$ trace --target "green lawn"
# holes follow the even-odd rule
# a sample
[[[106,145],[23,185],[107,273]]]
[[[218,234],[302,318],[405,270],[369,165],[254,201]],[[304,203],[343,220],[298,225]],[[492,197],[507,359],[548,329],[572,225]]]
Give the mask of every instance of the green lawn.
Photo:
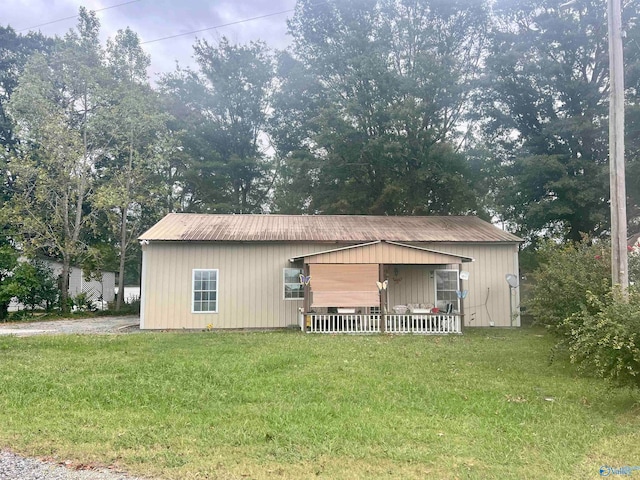
[[[393,336],[318,336],[292,332],[164,334],[0,338],[0,445],[21,453],[102,465],[115,465],[135,474],[174,479],[203,478],[515,478],[599,478],[599,466],[640,465],[640,392],[614,388],[600,380],[579,378],[563,358],[548,364],[553,339],[537,329],[508,330],[480,329],[449,337]]]

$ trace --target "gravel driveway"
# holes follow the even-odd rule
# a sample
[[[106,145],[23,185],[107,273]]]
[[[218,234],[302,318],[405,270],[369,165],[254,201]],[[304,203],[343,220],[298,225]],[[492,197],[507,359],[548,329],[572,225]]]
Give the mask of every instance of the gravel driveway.
[[[106,469],[93,469],[82,467],[83,469],[74,468],[73,465],[67,466],[31,458],[26,458],[7,451],[0,451],[0,480],[143,480],[136,477],[132,477],[125,474]]]
[[[139,327],[140,319],[136,316],[123,316],[121,317],[98,317],[83,319],[75,319],[29,322],[17,322],[5,324],[0,324],[0,335],[7,335],[26,336],[46,334],[106,334],[123,333],[124,329],[128,333],[140,330],[135,327]]]

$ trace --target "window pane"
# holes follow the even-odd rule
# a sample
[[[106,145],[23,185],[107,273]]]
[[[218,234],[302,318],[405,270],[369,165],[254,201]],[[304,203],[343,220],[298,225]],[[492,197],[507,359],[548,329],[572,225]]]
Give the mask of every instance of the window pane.
[[[300,282],[300,276],[303,272],[303,269],[299,268],[284,268],[284,299],[293,299],[304,298],[304,286]]]
[[[195,271],[195,277],[194,277],[196,281],[202,279],[203,272],[201,271]]]
[[[199,292],[194,292],[194,301],[198,301],[202,300],[202,294]]]
[[[284,279],[285,283],[299,283],[300,281],[299,277],[302,273],[302,269],[296,268],[286,268],[285,270],[285,274]]]
[[[285,298],[304,298],[304,287],[299,283],[297,284],[285,284]]]
[[[201,310],[201,302],[197,301],[194,302],[193,310],[196,312],[202,311]]]

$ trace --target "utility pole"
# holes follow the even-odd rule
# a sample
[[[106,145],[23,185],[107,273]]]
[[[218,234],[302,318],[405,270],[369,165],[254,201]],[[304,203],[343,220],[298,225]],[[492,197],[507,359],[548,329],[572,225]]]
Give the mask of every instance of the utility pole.
[[[612,285],[620,285],[624,293],[628,288],[629,283],[628,276],[627,230],[624,146],[624,79],[622,39],[624,34],[621,25],[621,0],[608,0],[608,35],[610,79],[609,132],[610,190],[611,213]]]

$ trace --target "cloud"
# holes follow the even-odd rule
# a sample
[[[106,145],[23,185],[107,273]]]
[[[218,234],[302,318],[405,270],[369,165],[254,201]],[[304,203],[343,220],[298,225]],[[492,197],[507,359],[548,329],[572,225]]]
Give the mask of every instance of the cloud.
[[[114,36],[117,30],[129,27],[138,34],[143,42],[240,21],[294,8],[296,0],[272,0],[268,2],[261,0],[218,0],[213,4],[196,0],[142,0],[97,12],[101,25],[102,40]],[[192,46],[197,38],[203,38],[215,43],[223,36],[236,43],[247,43],[252,40],[264,40],[271,48],[285,48],[290,41],[286,34],[286,21],[293,13],[288,13],[240,23],[143,45],[144,49],[151,55],[152,65],[150,71],[152,77],[159,73],[173,71],[177,60],[181,66],[194,65]],[[96,10],[126,2],[127,0],[1,0],[0,5],[0,17],[3,21],[3,26],[9,25],[18,30],[65,17],[77,15],[80,4]],[[73,18],[36,28],[46,35],[63,35],[78,22]]]

